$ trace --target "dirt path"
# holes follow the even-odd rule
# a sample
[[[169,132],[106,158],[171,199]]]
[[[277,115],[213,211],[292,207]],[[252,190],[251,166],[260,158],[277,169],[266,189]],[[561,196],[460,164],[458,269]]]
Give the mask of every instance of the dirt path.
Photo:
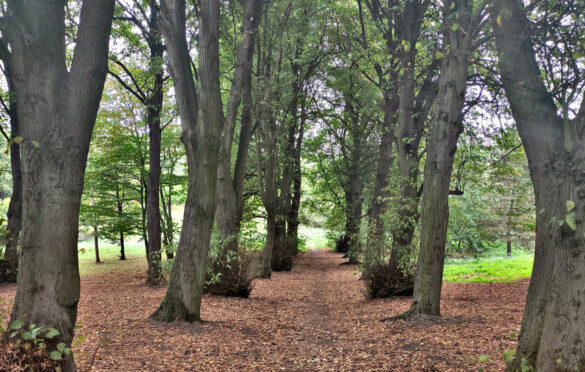
[[[148,315],[155,310],[166,290],[144,287],[143,261],[136,261],[134,271],[83,278],[79,317],[82,327],[77,333],[87,339],[74,349],[80,370],[111,371],[181,371],[299,370],[368,371],[443,371],[502,370],[504,366],[502,351],[515,347],[515,335],[518,331],[526,289],[526,281],[514,284],[449,284],[445,285],[441,319],[389,322],[379,322],[383,318],[398,314],[409,307],[410,298],[365,301],[354,266],[340,265],[344,261],[339,254],[313,250],[299,257],[291,273],[274,273],[271,280],[257,280],[250,299],[239,299],[208,296],[204,298],[202,312],[205,322],[193,324],[178,323],[162,324],[147,320]],[[0,296],[9,299],[14,295],[14,286],[0,287]],[[7,311],[11,301],[0,302],[0,311]],[[481,364],[477,358],[481,355],[488,356],[488,362]]]

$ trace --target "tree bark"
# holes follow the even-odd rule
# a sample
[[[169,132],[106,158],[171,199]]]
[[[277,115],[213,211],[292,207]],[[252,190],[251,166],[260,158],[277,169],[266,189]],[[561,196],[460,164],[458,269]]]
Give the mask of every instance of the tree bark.
[[[154,74],[152,90],[147,101],[147,122],[149,130],[149,168],[146,203],[147,227],[147,260],[148,264],[147,285],[160,285],[162,276],[161,263],[161,219],[159,194],[161,173],[161,116],[163,108],[163,92],[164,82],[162,66],[164,47],[162,43],[162,37],[157,27],[159,9],[153,0],[149,4],[150,14],[149,29],[150,64],[158,67]]]
[[[304,135],[304,131],[306,112],[306,91],[302,96],[299,130],[296,142],[293,160],[292,180],[293,186],[290,210],[287,221],[287,241],[291,252],[295,257],[298,253],[298,241],[299,213],[301,198],[301,184],[302,180],[301,161],[301,152]]]
[[[558,116],[556,107],[542,80],[531,41],[531,27],[521,0],[498,0],[491,9],[492,22],[495,31],[500,71],[505,91],[525,149],[536,198],[536,233],[534,265],[529,287],[515,361],[507,369],[513,371],[520,370],[522,363],[531,366],[537,371],[566,371],[579,370],[585,368],[585,316],[582,308],[585,297],[585,267],[582,263],[585,258],[584,220],[585,216],[585,137],[585,102],[583,102],[575,119],[569,120]]]
[[[185,20],[185,0],[166,0],[161,3],[162,31],[166,42],[170,63],[171,76],[173,80],[181,119],[182,137],[187,157],[189,182],[182,229],[175,260],[171,272],[167,292],[160,306],[150,317],[156,320],[169,322],[177,319],[185,321],[201,321],[200,309],[215,211],[215,196],[217,181],[218,154],[222,127],[222,112],[219,79],[219,14],[220,2],[216,0],[205,0],[200,2],[199,74],[199,93],[195,87],[186,39]]]
[[[397,92],[392,92],[386,91],[384,97],[384,119],[381,140],[379,148],[379,155],[371,207],[368,214],[368,225],[367,252],[371,259],[366,260],[369,264],[372,260],[378,260],[383,258],[386,252],[385,237],[385,224],[383,218],[386,210],[387,202],[387,190],[389,179],[390,168],[392,164],[392,150],[394,137],[393,128],[395,121],[398,108],[398,99]]]
[[[446,52],[443,58],[440,72],[438,97],[432,111],[432,127],[425,164],[420,248],[418,257],[412,306],[410,312],[417,314],[440,315],[440,300],[449,214],[448,198],[453,164],[459,136],[463,132],[462,115],[469,71],[470,57],[473,52],[473,44],[480,18],[473,14],[472,0],[456,0],[447,2],[443,10],[443,34],[446,41]],[[459,27],[452,27],[455,23]]]
[[[507,248],[506,253],[508,257],[510,257],[512,253],[512,230],[513,226],[512,219],[512,215],[514,208],[514,199],[510,199],[510,205],[507,218],[507,230],[506,234],[507,242],[506,241]]]
[[[18,116],[22,138],[23,200],[22,240],[19,258],[18,286],[10,321],[20,320],[27,324],[52,327],[60,331],[58,338],[69,346],[73,338],[80,290],[77,249],[79,211],[89,144],[103,88],[107,66],[108,43],[114,5],[114,0],[83,1],[72,65],[68,72],[66,61],[64,1],[8,1],[8,11],[2,23],[2,32],[11,47],[11,72],[19,107]],[[72,356],[68,355],[64,370],[77,370]]]
[[[400,72],[398,84],[399,105],[397,114],[398,122],[395,137],[397,141],[398,159],[397,163],[400,177],[400,192],[397,215],[397,224],[392,233],[393,241],[389,264],[397,268],[404,257],[411,257],[413,252],[412,241],[414,232],[419,218],[417,186],[420,160],[419,147],[425,127],[425,119],[422,113],[416,111],[415,78],[415,70],[416,44],[419,36],[423,18],[428,2],[409,1],[405,4],[400,25],[397,30],[398,36],[407,46],[403,46],[400,56]]]

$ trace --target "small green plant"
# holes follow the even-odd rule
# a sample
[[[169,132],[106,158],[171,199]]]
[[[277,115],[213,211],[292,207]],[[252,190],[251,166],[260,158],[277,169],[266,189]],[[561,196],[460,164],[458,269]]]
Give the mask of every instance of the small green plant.
[[[478,358],[479,362],[482,363],[487,363],[489,359],[490,358],[486,355],[480,355]]]
[[[54,361],[62,361],[66,355],[70,355],[72,351],[64,342],[59,342],[53,341],[61,334],[58,330],[50,327],[38,326],[35,324],[29,324],[27,328],[23,321],[17,319],[9,325],[10,338],[15,340],[13,342],[17,347],[20,346],[25,350],[29,351],[34,348],[41,351],[46,351],[49,355],[50,359]]]

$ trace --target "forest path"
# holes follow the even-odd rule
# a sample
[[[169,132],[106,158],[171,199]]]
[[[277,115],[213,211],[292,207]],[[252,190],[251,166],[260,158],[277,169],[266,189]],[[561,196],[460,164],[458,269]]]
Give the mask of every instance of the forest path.
[[[335,252],[312,251],[299,255],[291,272],[274,272],[271,279],[256,279],[250,299],[205,296],[202,305],[203,323],[159,323],[148,320],[148,316],[156,309],[167,288],[150,288],[144,285],[146,266],[143,257],[132,257],[127,263],[128,271],[104,271],[98,275],[83,277],[78,321],[81,325],[73,348],[80,371],[273,371],[277,370],[294,371],[443,371],[502,370],[505,366],[501,352],[515,347],[528,281],[509,284],[446,284],[443,291],[442,318],[412,321],[380,322],[383,318],[401,313],[410,306],[410,297],[366,301],[354,266],[340,264],[347,261]],[[16,286],[0,286],[0,317],[8,314]],[[478,360],[480,355],[486,355],[489,361],[482,363]]]

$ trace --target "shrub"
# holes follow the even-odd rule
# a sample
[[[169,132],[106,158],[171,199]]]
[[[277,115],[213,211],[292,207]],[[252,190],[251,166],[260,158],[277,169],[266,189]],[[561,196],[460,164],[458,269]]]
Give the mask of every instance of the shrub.
[[[209,260],[208,271],[206,277],[206,283],[204,287],[204,293],[229,297],[241,297],[248,298],[253,288],[252,281],[257,275],[258,262],[259,256],[248,252],[228,252],[225,254],[217,254],[210,256]]]
[[[370,299],[379,298],[386,298],[396,296],[411,295],[414,287],[414,275],[408,271],[404,271],[392,265],[385,263],[380,263],[371,266],[363,272],[362,277],[365,283],[365,296]]]

